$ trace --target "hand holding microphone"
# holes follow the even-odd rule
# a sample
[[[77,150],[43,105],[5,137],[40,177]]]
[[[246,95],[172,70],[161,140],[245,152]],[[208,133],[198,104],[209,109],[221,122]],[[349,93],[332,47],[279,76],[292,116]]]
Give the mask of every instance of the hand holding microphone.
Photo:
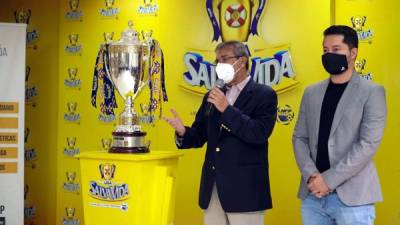
[[[206,107],[206,114],[207,116],[212,114],[215,108],[220,112],[224,112],[229,105],[229,103],[224,93],[225,85],[224,81],[220,79],[218,79],[215,84],[214,88],[209,93],[207,101],[208,103]]]
[[[218,63],[215,68],[217,75],[219,79],[216,82],[213,89],[210,92],[207,99],[208,103],[206,107],[206,115],[208,116],[212,114],[215,109],[214,108],[221,112],[224,112],[227,107],[229,106],[229,102],[228,102],[224,92],[226,91],[226,86],[224,85],[229,83],[233,80],[235,75],[235,71],[233,65],[226,63]]]

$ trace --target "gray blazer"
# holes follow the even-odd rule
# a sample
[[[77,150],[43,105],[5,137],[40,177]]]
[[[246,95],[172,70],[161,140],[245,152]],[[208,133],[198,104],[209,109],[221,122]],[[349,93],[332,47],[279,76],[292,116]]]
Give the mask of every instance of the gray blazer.
[[[328,143],[328,149],[331,168],[321,174],[331,190],[335,190],[343,203],[350,206],[363,205],[382,201],[382,195],[376,169],[372,159],[381,141],[386,121],[386,105],[384,88],[361,78],[355,71],[339,102],[333,120]],[[306,88],[302,100],[299,114],[292,139],[296,161],[302,175],[298,197],[304,199],[308,194],[307,181],[311,175],[318,172],[316,164],[319,124],[322,102],[330,80],[325,80]]]

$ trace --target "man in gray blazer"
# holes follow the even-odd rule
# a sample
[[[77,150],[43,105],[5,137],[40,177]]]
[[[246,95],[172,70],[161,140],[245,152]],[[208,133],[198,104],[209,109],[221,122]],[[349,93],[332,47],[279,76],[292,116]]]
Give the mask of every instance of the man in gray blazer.
[[[370,225],[374,223],[375,215],[374,202],[383,201],[380,186],[374,163],[372,159],[381,141],[386,121],[386,105],[384,88],[362,78],[353,70],[358,50],[358,42],[357,33],[351,28],[347,26],[331,26],[324,31],[322,63],[325,69],[331,75],[328,79],[306,88],[302,99],[298,118],[292,139],[296,161],[302,176],[298,196],[302,201],[301,210],[303,225]]]

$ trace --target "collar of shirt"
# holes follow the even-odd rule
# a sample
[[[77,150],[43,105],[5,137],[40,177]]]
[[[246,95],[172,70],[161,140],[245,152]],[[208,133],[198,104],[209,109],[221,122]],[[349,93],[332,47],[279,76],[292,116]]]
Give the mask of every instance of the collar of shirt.
[[[248,77],[239,83],[228,88],[227,89],[226,96],[228,101],[230,105],[233,105],[240,94],[242,90],[249,81],[251,78],[249,75]]]
[[[251,78],[250,76],[247,76],[244,80],[239,83],[235,85],[230,86],[229,88],[235,87],[235,89],[237,89],[240,93],[249,81]]]

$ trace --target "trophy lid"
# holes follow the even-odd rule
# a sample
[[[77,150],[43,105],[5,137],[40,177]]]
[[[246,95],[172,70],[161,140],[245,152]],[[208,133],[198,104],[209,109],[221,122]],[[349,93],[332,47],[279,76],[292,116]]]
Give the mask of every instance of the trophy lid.
[[[128,23],[129,28],[125,29],[121,34],[121,36],[120,40],[112,44],[113,45],[142,45],[141,40],[140,42],[139,36],[137,31],[133,29],[133,23],[134,22],[130,21]]]

